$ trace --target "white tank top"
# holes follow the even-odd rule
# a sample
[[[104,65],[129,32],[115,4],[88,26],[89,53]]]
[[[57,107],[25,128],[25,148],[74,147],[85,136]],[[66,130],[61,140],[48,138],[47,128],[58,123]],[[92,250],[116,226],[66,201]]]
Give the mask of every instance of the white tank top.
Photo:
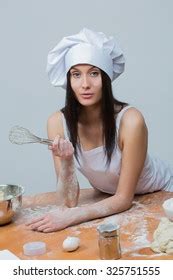
[[[75,158],[75,164],[77,169],[87,178],[91,185],[93,187],[103,192],[111,194],[115,194],[119,179],[120,175],[121,161],[122,154],[121,151],[117,144],[117,146],[113,152],[110,164],[107,168],[106,165],[106,159],[103,146],[98,147],[88,151],[84,151],[81,146],[81,153],[78,148],[78,157],[79,163]],[[152,157],[147,154],[143,169],[140,176],[136,187],[135,194],[140,194],[157,191],[158,190],[166,190],[167,186],[169,186],[169,191],[173,190],[173,184],[170,190],[170,181],[173,182],[173,169],[165,162],[157,158]],[[120,124],[121,119],[123,115],[131,106],[125,106],[120,112],[117,116],[116,124],[117,128],[117,140],[118,138],[118,132]],[[65,138],[68,139],[67,127],[64,115],[62,114],[63,123],[64,131]]]

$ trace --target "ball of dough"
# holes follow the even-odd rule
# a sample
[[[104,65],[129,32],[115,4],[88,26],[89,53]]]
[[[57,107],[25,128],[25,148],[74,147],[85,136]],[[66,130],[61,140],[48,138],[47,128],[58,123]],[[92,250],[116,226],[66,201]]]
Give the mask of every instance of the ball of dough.
[[[164,217],[162,217],[160,222],[157,228],[154,233],[153,238],[154,236],[154,240],[151,244],[151,248],[154,252],[158,253],[162,253],[173,254],[173,222],[169,221],[170,220]]]
[[[169,220],[172,221],[173,221],[173,198],[171,198],[169,199],[164,201],[163,206],[162,204],[165,213]]]
[[[66,251],[70,251],[68,252],[76,250],[79,246],[80,244],[80,239],[77,237],[72,237],[68,236],[63,242],[63,246],[62,244],[64,250]]]

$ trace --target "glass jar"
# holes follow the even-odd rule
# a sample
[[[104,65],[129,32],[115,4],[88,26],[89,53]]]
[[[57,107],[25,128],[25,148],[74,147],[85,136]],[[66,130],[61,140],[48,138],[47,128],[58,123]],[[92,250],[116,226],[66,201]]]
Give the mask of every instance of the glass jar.
[[[99,246],[100,258],[104,260],[108,260],[119,259],[121,256],[121,252],[119,236],[119,226],[115,224],[111,224],[106,223],[108,224],[103,224],[97,227],[97,229],[99,233],[99,238],[98,242]]]

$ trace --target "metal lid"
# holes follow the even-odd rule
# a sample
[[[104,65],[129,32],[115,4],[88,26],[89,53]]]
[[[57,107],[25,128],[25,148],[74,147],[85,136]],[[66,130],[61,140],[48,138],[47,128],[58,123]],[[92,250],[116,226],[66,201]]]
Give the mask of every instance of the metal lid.
[[[98,232],[103,236],[106,237],[111,237],[115,236],[119,234],[119,225],[110,223],[104,223],[106,224],[101,224],[101,225],[97,227]]]

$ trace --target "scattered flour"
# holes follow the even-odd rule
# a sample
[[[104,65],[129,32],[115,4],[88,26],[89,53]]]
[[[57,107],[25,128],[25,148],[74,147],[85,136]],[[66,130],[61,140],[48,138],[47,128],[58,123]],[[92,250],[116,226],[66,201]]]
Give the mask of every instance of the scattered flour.
[[[127,247],[125,246],[121,246],[122,251],[123,255],[125,253],[129,253],[129,251],[131,255],[135,254],[137,256],[145,256],[145,254],[140,254],[136,253],[136,251],[144,248],[150,247],[151,243],[148,239],[149,231],[147,227],[147,222],[145,219],[146,217],[151,218],[155,217],[153,218],[160,220],[160,213],[156,213],[150,212],[148,210],[148,205],[144,205],[137,201],[135,201],[132,208],[124,212],[103,218],[104,219],[99,219],[83,223],[76,226],[72,226],[73,230],[79,230],[83,228],[97,228],[97,226],[103,223],[115,223],[119,225],[120,227],[120,233],[123,227],[123,234],[127,234],[128,236],[128,240],[131,241],[132,245]],[[132,220],[133,224],[134,226],[135,224],[135,229],[129,226]]]
[[[103,223],[117,223],[120,227],[120,234],[123,229],[123,234],[128,234],[128,241],[133,245],[125,246],[121,246],[122,253],[129,253],[135,256],[145,256],[145,254],[139,254],[135,251],[145,248],[150,247],[151,243],[148,239],[149,229],[148,231],[146,217],[153,219],[153,218],[160,220],[160,214],[156,212],[154,213],[148,211],[148,204],[145,205],[137,201],[135,201],[132,208],[124,212],[103,218],[94,220],[87,222],[82,223],[78,225],[70,227],[72,233],[76,236],[80,234],[82,229],[87,228],[97,228],[97,226]],[[57,205],[48,205],[43,207],[38,206],[33,208],[25,208],[21,210],[18,219],[16,219],[15,223],[18,224],[45,214],[49,212],[57,209]],[[133,223],[133,227],[131,227],[131,220]],[[124,240],[121,244],[123,245]]]
[[[25,222],[41,216],[46,214],[52,211],[57,209],[57,206],[55,205],[48,205],[43,207],[37,206],[33,208],[25,208],[21,209],[19,216],[18,214],[18,219],[15,220],[16,225],[17,224],[22,224],[20,223]]]

